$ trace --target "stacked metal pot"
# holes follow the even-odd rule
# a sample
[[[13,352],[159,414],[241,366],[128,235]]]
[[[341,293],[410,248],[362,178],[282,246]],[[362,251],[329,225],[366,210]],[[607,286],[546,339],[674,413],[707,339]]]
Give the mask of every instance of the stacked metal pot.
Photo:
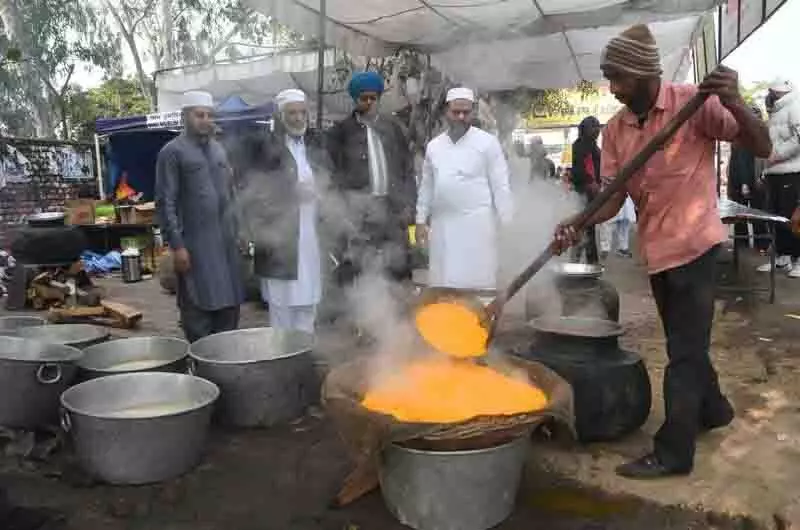
[[[255,328],[222,333],[204,338],[192,344],[190,348],[190,372],[215,383],[220,387],[221,394],[216,416],[219,422],[230,427],[266,427],[295,419],[303,414],[307,407],[318,400],[320,384],[311,354],[313,342],[313,335],[295,331],[282,331],[270,328]]]
[[[36,431],[59,423],[71,435],[79,462],[90,475],[111,484],[141,484],[161,481],[183,474],[197,465],[203,455],[215,405],[220,400],[216,418],[223,424],[236,427],[268,426],[298,418],[319,395],[319,385],[311,355],[312,335],[294,332],[282,332],[267,328],[236,331],[208,337],[192,345],[180,339],[161,337],[141,337],[106,342],[107,334],[102,330],[77,326],[43,326],[41,321],[21,319],[3,321],[3,332],[17,336],[0,336],[0,426]]]

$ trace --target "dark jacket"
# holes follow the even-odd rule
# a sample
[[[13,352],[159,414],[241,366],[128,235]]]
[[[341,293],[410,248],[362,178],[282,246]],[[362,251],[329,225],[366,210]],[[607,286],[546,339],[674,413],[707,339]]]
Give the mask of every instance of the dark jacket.
[[[747,198],[743,196],[742,189],[742,185],[747,185],[750,189],[752,195],[756,190],[757,182],[764,170],[764,160],[756,157],[746,149],[736,146],[732,146],[728,169],[728,177],[727,190],[728,198],[734,201],[741,203]]]
[[[391,214],[404,227],[414,222],[414,212],[416,204],[416,182],[414,172],[413,158],[405,131],[397,119],[390,116],[380,116],[376,122],[375,127],[381,139],[386,158],[389,184],[388,198]],[[327,145],[333,165],[331,184],[334,189],[345,193],[349,191],[368,192],[371,186],[368,162],[367,130],[354,115],[338,123],[328,132]]]
[[[285,134],[278,124],[275,131],[250,137],[244,140],[240,164],[241,172],[239,198],[248,236],[255,244],[254,273],[258,276],[290,280],[297,279],[300,198],[297,189],[298,175],[295,160],[287,146]],[[329,170],[330,164],[320,135],[317,131],[309,130],[304,137],[307,157],[319,187],[325,186],[322,180]]]
[[[596,143],[585,139],[580,138],[573,143],[572,150],[572,181],[574,190],[578,193],[585,196],[589,196],[592,183],[599,186],[600,178],[600,150]],[[594,167],[594,174],[588,174],[586,161],[590,158]]]

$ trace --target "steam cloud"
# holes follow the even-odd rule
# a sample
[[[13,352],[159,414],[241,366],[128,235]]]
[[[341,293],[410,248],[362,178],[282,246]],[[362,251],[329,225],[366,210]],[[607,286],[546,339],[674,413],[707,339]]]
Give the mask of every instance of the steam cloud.
[[[408,313],[408,289],[395,284],[384,276],[381,265],[373,260],[360,264],[363,272],[359,280],[344,293],[337,293],[331,284],[330,274],[335,266],[332,256],[335,244],[344,237],[358,237],[358,221],[366,214],[363,209],[369,200],[345,202],[339,194],[329,191],[329,175],[316,173],[319,212],[321,219],[319,233],[323,263],[323,282],[329,303],[344,308],[345,319],[370,339],[372,352],[376,353],[375,376],[390,373],[410,354],[419,352],[421,345]],[[579,210],[580,202],[576,195],[563,189],[559,181],[531,180],[530,159],[521,158],[507,149],[512,179],[511,184],[515,207],[514,221],[501,232],[499,244],[499,288],[503,287],[550,243],[556,224]],[[240,187],[237,193],[236,209],[244,235],[257,244],[279,244],[286,227],[275,223],[282,217],[278,215],[292,190],[280,189],[275,183],[281,181],[269,173],[253,170],[239,179]],[[519,317],[524,311],[526,292],[534,289],[542,310],[560,314],[559,298],[555,290],[553,274],[544,269],[509,305],[506,314]],[[319,336],[318,352],[362,349],[363,337],[323,334]],[[313,156],[312,146],[307,146],[309,156]]]

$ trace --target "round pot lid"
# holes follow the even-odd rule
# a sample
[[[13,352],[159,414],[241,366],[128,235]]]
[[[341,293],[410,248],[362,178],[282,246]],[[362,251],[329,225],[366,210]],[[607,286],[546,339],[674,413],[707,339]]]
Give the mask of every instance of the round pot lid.
[[[616,322],[595,318],[573,317],[543,317],[532,320],[529,325],[537,332],[567,336],[590,338],[603,338],[618,337],[624,334],[624,330],[620,324]]]

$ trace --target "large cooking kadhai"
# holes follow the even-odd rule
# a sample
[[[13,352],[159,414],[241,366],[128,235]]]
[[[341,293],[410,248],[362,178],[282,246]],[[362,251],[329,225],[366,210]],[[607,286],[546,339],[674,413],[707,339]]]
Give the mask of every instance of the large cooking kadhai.
[[[556,253],[557,245],[555,240],[486,307],[474,300],[445,297],[421,304],[415,315],[415,323],[422,338],[436,350],[460,358],[475,358],[484,356],[495,331],[497,322],[506,302],[512,298]],[[608,201],[613,195],[622,190],[624,186],[644,165],[678,130],[705,102],[708,97],[707,93],[697,93],[648,143],[643,149],[620,170],[609,185],[599,193],[577,217],[573,225],[579,231],[583,230],[589,221]]]

